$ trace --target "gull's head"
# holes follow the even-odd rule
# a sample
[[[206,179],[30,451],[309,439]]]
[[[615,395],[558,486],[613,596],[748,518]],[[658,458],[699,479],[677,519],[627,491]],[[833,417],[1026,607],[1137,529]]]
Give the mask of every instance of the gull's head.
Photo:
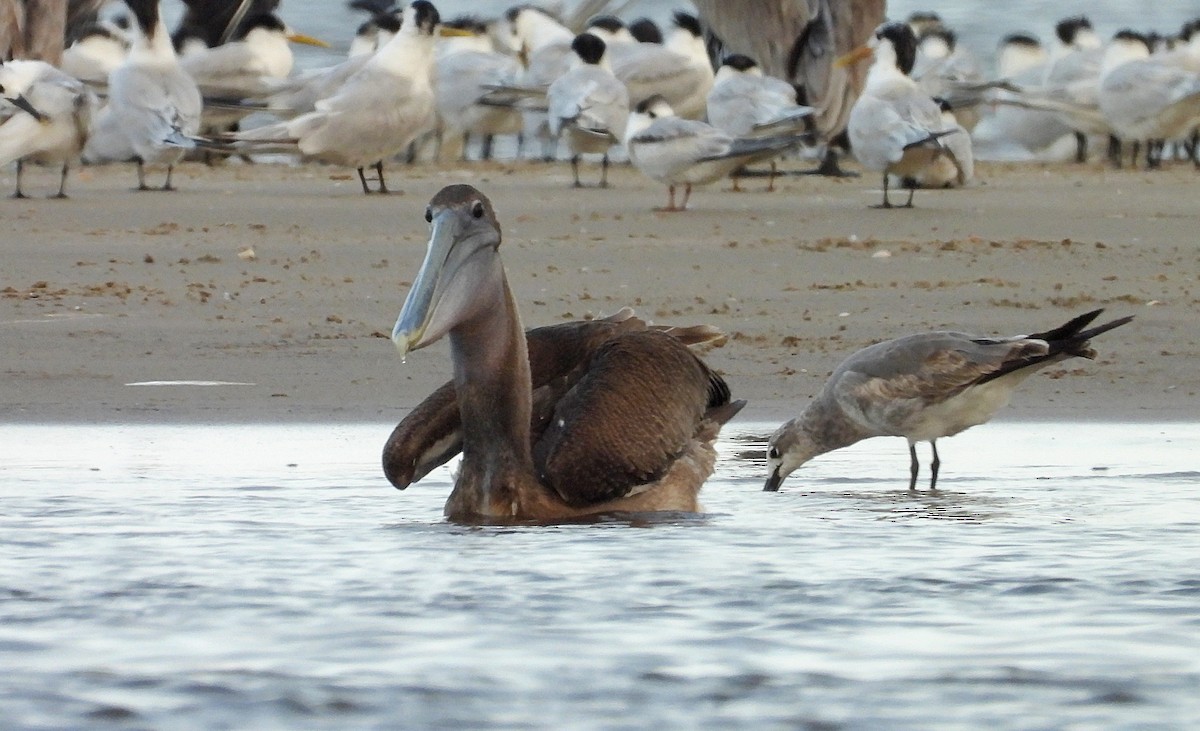
[[[838,67],[847,67],[867,58],[874,58],[873,68],[895,69],[907,77],[911,72],[916,61],[917,39],[909,23],[890,22],[879,26],[867,44],[851,51],[835,60],[834,65]]]
[[[1102,44],[1100,38],[1095,32],[1090,19],[1084,15],[1077,15],[1061,19],[1055,26],[1055,34],[1062,45],[1066,48],[1076,50],[1099,48]]]
[[[945,59],[953,54],[957,43],[957,35],[950,29],[943,27],[939,27],[927,31],[919,36],[918,47],[918,53],[921,57],[931,60]]]
[[[492,301],[485,295],[503,283],[503,271],[498,253],[501,240],[501,231],[491,201],[473,186],[458,184],[445,187],[433,197],[425,210],[425,218],[431,230],[425,258],[409,292],[392,332],[392,339],[402,356],[438,340],[456,327],[486,313]]]
[[[655,22],[649,18],[643,17],[629,24],[628,28],[634,39],[641,43],[648,43],[661,44],[665,41],[661,30]]]
[[[726,57],[717,72],[714,83],[719,83],[723,80],[743,75],[760,77],[764,74],[756,61],[750,57],[742,54],[733,54]]]
[[[1021,33],[1007,35],[1001,42],[997,52],[997,71],[999,77],[1004,78],[1013,76],[1045,61],[1049,55],[1038,39],[1030,35]]]
[[[805,428],[801,419],[793,419],[780,426],[772,435],[768,441],[766,453],[767,477],[763,491],[777,491],[788,476],[805,463],[822,452]]]
[[[633,43],[637,41],[622,20],[612,15],[602,15],[590,18],[585,28],[585,32],[594,34],[607,43]]]
[[[1151,54],[1151,43],[1149,38],[1144,34],[1128,29],[1124,29],[1117,32],[1105,49],[1101,64],[1101,76],[1106,75],[1110,71],[1130,61],[1146,58]]]
[[[576,36],[571,43],[571,49],[584,64],[593,65],[601,65],[605,58],[607,44],[599,37],[590,32],[585,32]]]
[[[627,144],[634,137],[642,132],[659,119],[676,116],[673,109],[665,99],[660,95],[655,94],[639,103],[631,110],[626,127],[624,140]]]
[[[931,31],[944,28],[943,22],[939,14],[933,11],[916,11],[910,14],[906,22],[913,32],[915,36],[920,37]]]

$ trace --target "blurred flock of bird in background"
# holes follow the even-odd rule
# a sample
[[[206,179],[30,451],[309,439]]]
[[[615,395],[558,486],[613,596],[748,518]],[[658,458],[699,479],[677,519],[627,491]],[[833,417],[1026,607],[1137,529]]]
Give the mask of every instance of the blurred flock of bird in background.
[[[384,168],[396,162],[490,158],[502,144],[507,156],[571,163],[574,184],[606,186],[609,160],[626,161],[667,188],[666,210],[686,209],[692,188],[738,174],[770,168],[769,191],[780,159],[810,161],[813,174],[843,175],[842,159],[850,154],[867,170],[883,176],[883,207],[893,207],[888,188],[914,188],[970,185],[977,157],[1061,157],[1066,144],[1080,163],[1103,153],[1113,165],[1159,166],[1178,159],[1197,163],[1196,130],[1200,116],[1200,20],[1150,35],[1127,29],[1102,39],[1084,15],[1061,19],[1049,44],[1021,32],[1004,38],[990,71],[932,11],[888,23],[884,0],[830,2],[698,0],[663,28],[648,19],[621,19],[619,1],[584,0],[565,15],[534,5],[516,5],[499,17],[442,17],[429,1],[385,7],[382,0],[357,0],[351,5],[367,14],[344,58],[332,58],[326,67],[294,71],[291,43],[324,44],[292,29],[278,0],[189,0],[175,30],[167,30],[156,0],[0,0],[0,165],[16,164],[15,197],[23,197],[27,162],[59,167],[58,197],[65,197],[69,168],[77,163],[135,163],[138,189],[148,189],[147,167],[166,171],[157,188],[173,190],[172,170],[185,156],[214,162],[233,155],[246,162],[281,155],[356,169],[364,193],[389,191]],[[580,171],[586,161],[599,162],[599,173]]]

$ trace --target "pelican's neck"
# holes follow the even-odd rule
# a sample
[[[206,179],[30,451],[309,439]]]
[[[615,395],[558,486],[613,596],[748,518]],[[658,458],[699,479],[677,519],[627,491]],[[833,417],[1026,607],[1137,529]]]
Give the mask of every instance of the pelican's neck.
[[[448,510],[453,508],[493,517],[512,517],[520,484],[535,480],[530,443],[531,379],[525,335],[507,279],[502,278],[491,306],[482,308],[479,316],[456,326],[449,335],[463,434],[463,460]]]

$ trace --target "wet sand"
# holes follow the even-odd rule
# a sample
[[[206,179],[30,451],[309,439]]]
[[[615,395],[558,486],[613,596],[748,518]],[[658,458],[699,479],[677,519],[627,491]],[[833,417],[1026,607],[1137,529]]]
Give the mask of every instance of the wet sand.
[[[184,166],[176,175],[176,193],[132,193],[132,167],[87,168],[71,180],[71,200],[0,200],[3,257],[0,278],[0,421],[16,422],[394,421],[450,376],[449,352],[443,342],[400,360],[387,336],[425,251],[425,202],[444,184],[471,181],[494,200],[505,229],[505,263],[527,327],[604,314],[628,305],[656,323],[712,323],[727,332],[728,342],[705,356],[750,404],[739,421],[778,421],[797,412],[842,357],[870,342],[924,329],[950,328],[985,334],[1012,334],[1049,328],[1091,308],[1106,307],[1104,318],[1135,314],[1134,323],[1096,339],[1097,361],[1074,360],[1030,378],[1003,416],[1007,419],[1190,421],[1200,416],[1200,212],[1196,205],[1197,172],[1182,163],[1158,173],[1065,165],[981,164],[978,184],[958,191],[917,191],[915,210],[877,210],[879,180],[787,177],[769,194],[763,180],[747,179],[744,193],[727,193],[727,182],[696,191],[685,214],[656,213],[666,190],[627,167],[611,171],[611,190],[571,189],[567,164],[494,163],[449,167],[394,167],[388,182],[404,194],[365,198],[353,174],[333,167],[272,165]],[[30,169],[25,191],[41,196],[56,189],[56,172]],[[127,385],[155,381],[218,381],[245,385]],[[12,190],[13,171],[0,175],[2,190]]]

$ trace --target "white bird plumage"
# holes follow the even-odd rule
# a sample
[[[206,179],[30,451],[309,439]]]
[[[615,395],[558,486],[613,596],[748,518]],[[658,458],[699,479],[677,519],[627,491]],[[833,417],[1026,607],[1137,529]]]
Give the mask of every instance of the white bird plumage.
[[[583,33],[573,40],[572,47],[579,64],[551,84],[547,92],[548,120],[551,134],[557,137],[565,137],[570,153],[575,187],[581,187],[578,169],[579,158],[584,153],[603,154],[600,187],[607,187],[608,152],[613,144],[623,139],[629,115],[629,97],[627,89],[613,74],[606,61],[606,43],[592,33]]]

